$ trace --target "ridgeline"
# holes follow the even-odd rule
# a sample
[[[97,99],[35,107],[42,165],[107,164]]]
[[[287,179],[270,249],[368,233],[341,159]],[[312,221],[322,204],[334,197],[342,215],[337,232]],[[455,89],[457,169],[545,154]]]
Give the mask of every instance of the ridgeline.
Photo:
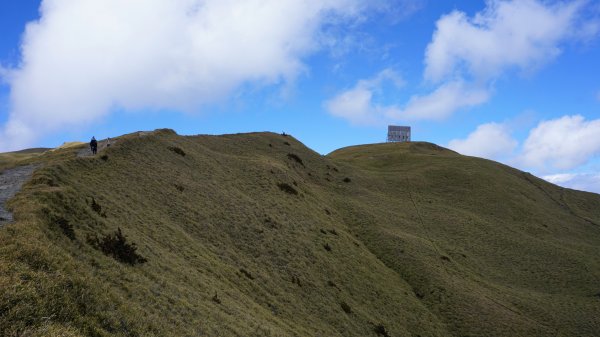
[[[429,143],[388,143],[344,148],[322,157],[290,136],[266,133],[213,136],[179,136],[168,129],[150,133],[126,135],[94,157],[77,157],[84,145],[0,160],[0,170],[19,165],[38,165],[31,178],[8,204],[16,221],[0,229],[0,336],[482,336],[597,336],[600,331],[600,195],[565,189],[499,163],[461,155]]]

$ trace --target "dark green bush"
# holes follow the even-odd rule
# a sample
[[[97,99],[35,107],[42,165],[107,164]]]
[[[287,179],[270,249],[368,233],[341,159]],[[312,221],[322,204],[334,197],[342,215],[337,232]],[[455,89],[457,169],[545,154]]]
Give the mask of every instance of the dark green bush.
[[[119,227],[116,232],[107,235],[100,239],[96,236],[88,236],[87,242],[95,248],[101,251],[106,255],[112,257],[118,261],[132,265],[146,263],[147,259],[136,253],[137,248],[135,243],[127,243],[126,237],[122,233]]]

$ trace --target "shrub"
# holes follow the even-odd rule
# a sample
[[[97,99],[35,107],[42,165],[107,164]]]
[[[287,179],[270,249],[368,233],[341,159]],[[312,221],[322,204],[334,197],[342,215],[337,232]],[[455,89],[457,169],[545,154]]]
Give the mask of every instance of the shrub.
[[[119,227],[116,232],[107,235],[100,239],[96,236],[88,236],[87,242],[95,248],[101,251],[106,255],[112,257],[118,261],[132,265],[146,263],[147,259],[136,253],[137,248],[135,243],[127,243],[126,237],[122,233]]]
[[[287,155],[288,159],[293,160],[304,167],[306,167],[305,166],[301,158],[297,155],[292,153],[288,153]]]
[[[212,301],[218,304],[221,304],[222,303],[220,299],[219,299],[217,294],[215,291],[215,295],[212,297]]]
[[[343,179],[343,182],[348,183],[352,182],[350,181],[352,180],[348,177],[347,177]]]
[[[56,222],[64,234],[64,235],[68,237],[69,239],[74,240],[76,239],[75,233],[73,227],[69,222],[69,221],[63,218],[60,218],[56,220]]]
[[[101,160],[106,161],[108,160],[108,155],[104,154],[106,155],[102,155],[100,158]]]
[[[291,145],[289,142],[285,141],[284,144],[288,146],[292,146]]]
[[[175,147],[171,146],[173,147],[168,147],[168,149],[181,156],[184,157],[186,156],[186,154],[182,149],[178,147]]]
[[[92,197],[91,203],[90,205],[93,211],[100,215],[102,211],[102,210],[101,206],[97,203],[94,197]]]
[[[450,258],[446,256],[440,256],[440,258],[441,260],[449,262],[450,260]]]
[[[385,327],[381,324],[377,324],[374,329],[374,332],[378,335],[386,337],[390,337],[390,336]]]
[[[241,273],[251,280],[254,280],[254,278],[249,272],[242,268],[240,270]]]
[[[97,203],[94,197],[92,197],[92,200],[90,205],[93,211],[95,212],[102,217],[106,218],[106,216],[105,212],[102,211],[102,209],[101,205]]]
[[[323,246],[326,251],[330,252],[332,250],[331,246],[327,243]]]
[[[298,191],[293,187],[286,183],[279,183],[278,186],[281,190],[289,194],[296,195],[298,195]]]
[[[178,191],[183,192],[185,189],[185,187],[181,185],[177,184],[174,184],[174,186]]]
[[[352,312],[353,312],[351,308],[347,303],[342,301],[340,304],[341,307],[344,312],[348,314],[352,314]]]

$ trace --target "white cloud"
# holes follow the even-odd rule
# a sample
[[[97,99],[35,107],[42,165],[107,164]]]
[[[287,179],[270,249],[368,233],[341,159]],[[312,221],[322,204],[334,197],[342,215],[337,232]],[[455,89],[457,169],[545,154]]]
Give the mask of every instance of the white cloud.
[[[196,110],[202,105],[222,99],[244,84],[269,85],[290,81],[306,69],[301,59],[319,48],[318,35],[325,24],[342,22],[359,14],[364,4],[362,0],[246,0],[43,0],[41,7],[41,19],[27,26],[22,45],[22,59],[18,68],[11,70],[7,77],[11,90],[11,109],[7,124],[0,131],[0,148],[4,150],[24,147],[45,133],[89,123],[103,117],[115,107],[130,110],[147,109],[172,109],[188,111]]]
[[[422,96],[416,95],[409,100],[405,108],[393,117],[396,119],[409,119],[416,120],[420,119],[439,120],[446,118],[459,109],[476,106],[484,103],[488,101],[490,94],[486,89],[470,86],[462,81],[454,81],[443,84],[430,94]]]
[[[376,103],[374,99],[375,93],[379,91],[381,82],[381,72],[374,80],[360,80],[352,89],[342,92],[325,103],[325,107],[332,115],[346,119],[354,124],[375,125],[393,121],[406,120],[419,120],[423,119],[434,120],[442,120],[458,109],[471,107],[487,102],[489,95],[487,90],[475,87],[470,87],[462,81],[458,81],[446,83],[430,94],[422,96],[418,95],[412,96],[404,107],[396,104],[385,105]]]
[[[463,12],[455,11],[439,19],[432,41],[427,47],[425,61],[425,78],[436,82],[448,77],[469,75],[478,80],[490,80],[509,68],[514,67],[525,70],[535,68],[559,55],[561,51],[559,44],[565,39],[575,36],[582,27],[578,25],[577,19],[585,6],[586,1],[560,2],[552,4],[536,0],[501,1],[497,0],[489,0],[485,10],[470,18]]]
[[[380,124],[384,122],[388,116],[398,114],[398,107],[393,105],[389,106],[382,105],[375,102],[374,98],[381,89],[382,84],[386,81],[391,81],[396,87],[400,87],[405,84],[400,75],[390,69],[385,69],[373,78],[358,81],[356,85],[352,88],[339,94],[326,102],[324,105],[327,111],[332,115],[346,119],[354,124],[364,124],[371,125]]]
[[[434,90],[426,94],[414,95],[405,105],[399,104],[380,106],[372,103],[368,90],[358,86],[333,99],[335,111],[329,110],[335,115],[349,118],[354,123],[371,123],[375,120],[385,119],[390,120],[417,120],[421,119],[440,120],[448,117],[458,110],[478,106],[490,100],[493,89],[493,82],[506,71],[515,68],[526,72],[540,67],[561,53],[561,44],[568,39],[582,40],[596,34],[598,25],[593,16],[585,15],[585,9],[590,7],[585,0],[551,3],[538,0],[514,0],[510,1],[488,0],[484,10],[469,18],[464,12],[456,11],[442,17],[437,21],[436,30],[425,52],[425,62],[424,78],[438,86]]]
[[[529,131],[529,135],[519,148],[519,141],[512,137],[510,123],[503,124],[489,123],[480,125],[464,139],[456,139],[449,142],[448,147],[463,154],[487,158],[501,161],[525,170],[531,170],[536,174],[545,174],[543,178],[555,184],[574,189],[600,193],[600,173],[580,173],[568,170],[583,171],[583,164],[592,164],[600,155],[600,119],[587,121],[580,115],[562,117],[548,121],[543,121]],[[549,174],[557,171],[562,173]]]
[[[596,173],[580,173],[578,174],[565,173],[561,174],[557,174],[544,176],[543,178],[548,181],[557,185],[578,190],[582,190],[596,193],[600,193],[600,174]]]
[[[476,130],[469,134],[466,139],[456,139],[449,142],[448,147],[462,154],[492,159],[502,159],[512,155],[518,144],[518,143],[511,135],[508,129],[505,125],[496,123],[489,123],[478,126]]]
[[[587,162],[595,156],[600,155],[600,119],[588,121],[583,117],[579,115],[573,116],[564,116],[557,119],[541,122],[537,127],[532,130],[524,143],[522,153],[519,160],[523,165],[536,168],[541,170],[552,169],[568,170],[574,168]]]

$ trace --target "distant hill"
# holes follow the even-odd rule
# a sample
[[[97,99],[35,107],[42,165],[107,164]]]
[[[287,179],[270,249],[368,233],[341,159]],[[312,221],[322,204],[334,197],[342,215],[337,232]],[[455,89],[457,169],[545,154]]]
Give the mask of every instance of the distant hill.
[[[95,157],[76,157],[84,145],[59,149],[34,158],[42,166],[10,204],[17,222],[0,230],[0,336],[505,336],[597,336],[600,329],[600,195],[561,188],[531,175],[492,161],[464,156],[430,143],[394,143],[356,146],[338,150],[323,157],[291,137],[270,133],[183,137],[168,129],[127,135]]]

